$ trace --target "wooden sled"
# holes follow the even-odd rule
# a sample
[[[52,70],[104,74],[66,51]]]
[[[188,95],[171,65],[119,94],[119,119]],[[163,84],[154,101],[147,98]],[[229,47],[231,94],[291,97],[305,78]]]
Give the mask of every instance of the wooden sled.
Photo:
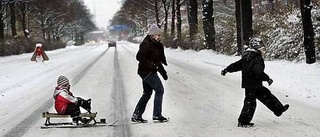
[[[113,126],[119,120],[113,121],[115,122],[109,123],[107,124],[105,119],[100,119],[100,121],[99,122],[95,120],[97,113],[98,112],[92,113],[82,113],[78,116],[81,117],[83,120],[84,118],[89,121],[88,122],[84,124],[76,124],[72,122],[54,123],[53,123],[49,120],[53,118],[58,118],[62,119],[67,118],[71,118],[70,115],[62,115],[55,113],[43,112],[42,114],[42,118],[45,118],[46,120],[43,127],[42,125],[41,128],[74,128],[89,127],[106,126]]]

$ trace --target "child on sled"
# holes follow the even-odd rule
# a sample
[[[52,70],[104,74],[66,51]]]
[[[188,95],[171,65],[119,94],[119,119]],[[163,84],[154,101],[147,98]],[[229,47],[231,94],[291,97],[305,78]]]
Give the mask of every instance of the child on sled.
[[[67,77],[63,76],[59,76],[57,81],[57,85],[55,88],[53,96],[55,100],[55,108],[58,114],[66,115],[70,115],[74,123],[78,124],[79,121],[83,123],[87,123],[86,119],[81,119],[83,118],[79,117],[80,113],[81,113],[80,108],[81,107],[86,110],[90,113],[91,107],[91,99],[85,100],[79,97],[75,97],[70,90],[70,87],[69,80]]]

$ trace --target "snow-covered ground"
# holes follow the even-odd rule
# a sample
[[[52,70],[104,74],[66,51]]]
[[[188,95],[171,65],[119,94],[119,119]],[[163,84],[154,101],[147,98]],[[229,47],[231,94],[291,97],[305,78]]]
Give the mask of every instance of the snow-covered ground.
[[[149,102],[145,114],[142,116],[150,122],[143,124],[134,124],[129,121],[134,108],[142,93],[142,87],[141,80],[136,73],[138,63],[135,59],[135,55],[138,49],[138,45],[123,41],[119,41],[116,48],[108,48],[107,44],[89,44],[77,47],[73,46],[58,50],[46,52],[51,60],[47,62],[30,62],[31,54],[25,54],[16,56],[0,57],[0,136],[25,137],[76,136],[86,137],[97,136],[120,137],[124,136],[145,137],[225,137],[258,136],[268,137],[272,136],[311,137],[320,136],[320,119],[319,115],[320,99],[319,84],[316,84],[320,78],[320,63],[310,65],[303,63],[295,63],[284,61],[266,61],[266,72],[275,82],[270,86],[264,83],[281,102],[290,104],[290,109],[280,117],[276,117],[263,104],[259,103],[253,120],[255,127],[249,128],[237,128],[237,119],[243,104],[244,90],[240,88],[241,80],[241,73],[229,73],[224,77],[220,75],[221,70],[231,63],[239,59],[238,55],[234,57],[217,54],[206,50],[198,52],[169,49],[165,50],[168,62],[167,70],[169,79],[163,82],[165,89],[163,108],[163,115],[170,118],[169,123],[156,123],[152,122],[153,97]],[[44,111],[54,112],[52,93],[59,75],[66,75],[71,81],[71,89],[74,95],[92,99],[92,111],[98,112],[97,119],[105,118],[109,121],[120,120],[115,126],[68,129],[40,129],[45,120],[40,117]],[[69,119],[61,119],[55,121],[72,121]]]

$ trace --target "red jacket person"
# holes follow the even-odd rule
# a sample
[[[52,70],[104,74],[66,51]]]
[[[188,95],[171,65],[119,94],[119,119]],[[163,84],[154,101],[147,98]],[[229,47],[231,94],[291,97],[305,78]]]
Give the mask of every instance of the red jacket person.
[[[79,97],[75,97],[71,91],[70,92],[70,87],[69,80],[67,77],[63,76],[59,76],[57,81],[57,85],[55,88],[54,92],[53,97],[55,100],[55,108],[58,114],[69,115],[73,118],[73,122],[78,123],[79,120],[83,120],[79,117],[80,111],[80,106],[89,112],[90,112],[91,108],[91,99],[87,100],[85,100]]]

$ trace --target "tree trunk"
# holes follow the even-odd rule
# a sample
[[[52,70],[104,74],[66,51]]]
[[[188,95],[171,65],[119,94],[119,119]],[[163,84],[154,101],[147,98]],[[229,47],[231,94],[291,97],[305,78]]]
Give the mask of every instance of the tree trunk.
[[[17,37],[16,24],[15,8],[14,4],[15,5],[14,1],[11,1],[9,5],[10,9],[11,24],[11,29],[12,35],[13,37]]]
[[[198,7],[197,0],[189,0],[188,3],[189,1],[189,6],[188,10],[189,14],[188,21],[189,19],[189,29],[190,41],[192,42],[194,40],[197,33],[198,27],[198,15],[197,17],[198,11]]]
[[[175,0],[172,0],[172,9],[171,13],[172,11],[171,22],[171,38],[174,38],[175,36],[175,10],[176,12],[175,7]],[[176,0],[178,1],[180,0]]]
[[[214,24],[213,7],[213,0],[204,0],[202,1],[203,9],[203,28],[205,36],[205,48],[207,49],[211,49],[215,51],[216,51],[215,42],[215,31]]]
[[[26,20],[26,4],[24,1],[23,4],[22,2],[20,6],[21,14],[21,21],[22,27],[24,34],[24,35],[26,38],[30,38],[29,34],[29,30],[27,29]]]
[[[236,16],[237,34],[237,40],[238,54],[241,55],[244,45],[248,45],[249,44],[249,40],[253,33],[252,24],[252,14],[251,1],[247,0],[236,0]]]
[[[42,28],[42,35],[44,42],[46,39],[46,34],[43,23],[41,26]]]
[[[176,1],[176,5],[177,11],[176,9],[177,19],[177,37],[176,41],[179,43],[181,39],[182,27],[181,29],[182,25],[181,13],[180,9],[181,5],[180,0],[178,0]]]
[[[303,42],[305,50],[306,58],[306,63],[311,64],[316,62],[315,54],[314,37],[314,32],[311,17],[311,13],[312,5],[310,1],[311,0],[301,0],[300,3],[301,3],[300,6],[302,17],[303,28],[304,36],[304,42]]]
[[[171,5],[167,3],[166,0],[162,0],[164,9],[165,11],[165,17],[164,21],[165,19],[163,26],[164,24],[164,39],[168,39],[168,22],[169,10],[169,6],[167,5]]]
[[[4,41],[4,27],[3,18],[2,14],[4,13],[0,12],[0,16],[1,14],[0,19],[0,42],[3,43]],[[0,10],[3,8],[2,1],[3,0],[0,0]]]
[[[242,39],[242,28],[241,21],[240,2],[242,0],[235,0],[236,8],[235,7],[236,23],[236,28],[237,34],[236,38],[237,42],[237,54],[240,55],[241,55],[243,49],[242,46],[243,48]]]
[[[155,7],[154,5],[155,10],[155,14],[156,22],[158,27],[161,28],[160,23],[159,15],[158,4],[158,0],[154,0]]]
[[[246,45],[248,45],[251,37],[252,37],[253,33],[252,24],[252,14],[251,1],[249,0],[245,0],[241,1],[243,2],[243,8],[242,6],[243,12],[242,16],[243,18],[243,32],[244,34],[243,33],[244,43]]]

